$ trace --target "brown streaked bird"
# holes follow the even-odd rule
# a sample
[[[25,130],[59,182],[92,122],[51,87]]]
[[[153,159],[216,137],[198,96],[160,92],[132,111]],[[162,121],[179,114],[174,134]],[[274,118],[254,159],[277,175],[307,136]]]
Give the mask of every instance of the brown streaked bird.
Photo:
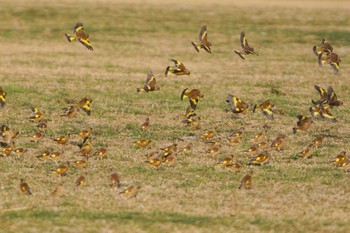
[[[66,162],[62,164],[56,168],[53,172],[53,173],[59,175],[57,176],[62,176],[66,175],[66,173],[69,167],[69,162]]]
[[[312,150],[310,146],[309,146],[304,149],[305,150],[300,151],[297,155],[303,158],[311,158],[312,156]]]
[[[64,192],[63,183],[59,183],[61,184],[58,184],[55,188],[50,194],[52,197],[60,197],[64,195]]]
[[[270,148],[274,149],[275,150],[279,151],[283,150],[283,147],[285,140],[286,137],[282,135],[277,136],[276,138],[271,144]]]
[[[74,167],[79,168],[77,169],[86,168],[88,164],[88,161],[84,159],[80,160],[77,160],[72,162]]]
[[[86,172],[80,176],[75,182],[75,186],[77,187],[85,184],[86,182],[86,177],[87,173]]]
[[[76,106],[78,109],[82,109],[89,117],[91,114],[91,105],[93,101],[93,100],[86,97],[82,98],[77,104]]]
[[[233,50],[238,55],[244,60],[245,60],[245,56],[251,54],[258,55],[254,50],[254,48],[249,46],[249,45],[244,32],[241,32],[240,37],[240,41],[242,50],[240,51]]]
[[[45,112],[40,110],[41,109],[35,108],[31,106],[31,108],[30,106],[32,112],[30,116],[30,120],[33,122],[37,122],[35,123],[42,121],[44,117]]]
[[[3,108],[5,107],[6,103],[6,97],[7,93],[5,92],[1,86],[0,87],[0,107]]]
[[[332,108],[332,107],[339,106],[343,105],[343,102],[337,99],[337,95],[336,94],[331,86],[329,86],[327,90],[327,101],[328,105]]]
[[[207,30],[207,25],[203,25],[200,30],[199,35],[198,43],[194,42],[191,42],[192,46],[193,45],[197,52],[199,52],[199,49],[203,49],[209,53],[211,53],[211,49],[210,46],[212,45],[211,42],[208,41]]]
[[[162,160],[158,158],[153,158],[155,159],[152,159],[144,161],[148,166],[155,167],[157,168],[158,167],[162,164]]]
[[[142,131],[147,131],[149,129],[150,125],[150,119],[148,116],[145,120],[145,122],[140,126],[142,127],[140,127]]]
[[[253,170],[249,170],[247,174],[245,175],[241,181],[240,185],[239,185],[238,189],[241,189],[242,187],[246,189],[250,189],[252,186],[252,180]]]
[[[295,134],[299,131],[304,131],[308,130],[313,122],[311,117],[307,117],[303,115],[298,115],[297,118],[298,118],[297,127],[294,127],[293,130],[293,134]]]
[[[165,77],[167,77],[168,74],[174,74],[178,76],[181,75],[190,75],[190,71],[185,68],[184,64],[177,60],[173,59],[170,60],[173,61],[174,65],[173,67],[167,66],[166,69],[165,73]]]
[[[324,63],[325,63],[329,64],[333,69],[334,74],[338,75],[337,74],[339,73],[340,65],[341,60],[337,54],[333,52],[327,53],[321,52],[318,57],[318,62],[321,67]]]
[[[196,110],[197,104],[198,106],[199,99],[204,97],[204,96],[199,89],[196,89],[188,90],[188,88],[187,88],[183,90],[181,94],[181,100],[185,99],[183,98],[188,98],[189,100],[190,105],[191,109]]]
[[[318,148],[319,145],[323,142],[324,136],[322,135],[318,135],[311,143],[309,146],[309,147],[314,148],[312,147]]]
[[[263,151],[265,152],[260,153],[257,155],[252,157],[248,163],[248,165],[263,165],[267,163],[269,161],[270,157],[269,153],[267,151]]]
[[[230,104],[230,108],[229,111],[232,111],[234,113],[241,113],[245,111],[249,106],[248,104],[244,102],[240,99],[236,97],[231,94],[228,94],[226,102]]]
[[[99,150],[94,153],[94,157],[96,157],[96,158],[101,160],[107,158],[107,154],[108,150],[107,147],[101,147]]]
[[[256,109],[260,109],[267,118],[267,119],[272,120],[274,120],[274,116],[272,111],[271,108],[275,106],[274,105],[270,100],[267,100],[265,101],[260,104],[258,104],[254,105],[253,110],[252,109],[253,113],[254,113]]]
[[[147,139],[140,139],[142,140],[135,141],[134,144],[136,147],[141,148],[147,147],[151,142],[151,140]]]
[[[32,193],[31,193],[29,185],[27,184],[28,183],[23,180],[25,179],[20,179],[20,189],[22,192],[23,193],[27,195],[32,195]]]
[[[77,134],[79,138],[83,139],[84,140],[90,136],[92,131],[92,128],[91,127],[88,129],[83,130]]]
[[[109,185],[111,188],[120,187],[121,183],[120,182],[120,178],[118,174],[114,168],[111,169],[111,175],[110,173],[109,180],[110,180]]]
[[[38,143],[45,135],[45,133],[41,131],[39,131],[35,132],[31,137],[30,135],[30,141],[33,142]]]
[[[212,130],[210,131],[208,131],[203,134],[202,138],[207,141],[214,138],[216,136],[216,132]]]
[[[75,105],[71,105],[71,106],[64,108],[61,109],[65,112],[59,116],[62,116],[69,118],[73,118],[76,117],[79,110],[79,107],[78,109]]]
[[[334,165],[339,167],[342,166],[347,159],[346,155],[346,151],[344,151],[340,152],[336,157],[335,160],[334,160],[330,162],[334,164]]]
[[[139,92],[143,91],[147,92],[156,91],[160,90],[160,87],[156,84],[156,80],[154,75],[151,70],[147,73],[147,77],[144,86],[140,88],[137,88],[136,91]]]
[[[70,134],[66,134],[66,135],[55,138],[52,140],[61,145],[66,145],[70,138]]]
[[[316,45],[313,47],[313,51],[316,57],[318,57],[320,53],[328,53],[333,52],[333,48],[329,43],[328,41],[327,41],[323,38],[322,37],[321,44],[318,48]]]
[[[69,42],[71,42],[75,40],[77,40],[89,50],[93,51],[93,48],[90,42],[89,38],[89,34],[86,33],[83,26],[83,23],[76,23],[76,24],[73,29],[73,35],[65,34],[66,37]]]
[[[138,185],[131,185],[129,186],[125,189],[118,194],[122,195],[127,198],[132,198],[136,197],[139,192],[139,190],[142,188]]]

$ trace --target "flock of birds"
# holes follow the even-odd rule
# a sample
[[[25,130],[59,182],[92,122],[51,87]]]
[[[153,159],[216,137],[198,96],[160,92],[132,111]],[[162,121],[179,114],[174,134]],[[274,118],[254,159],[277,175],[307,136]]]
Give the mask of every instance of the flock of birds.
[[[52,142],[64,146],[70,143],[78,146],[76,153],[83,159],[63,162],[51,172],[59,176],[65,176],[70,166],[78,168],[87,168],[88,158],[105,159],[108,151],[107,147],[103,147],[94,152],[93,146],[91,142],[92,128],[88,128],[76,134],[77,141],[72,142],[72,133],[53,138]],[[319,99],[310,101],[312,105],[309,109],[310,115],[297,115],[298,121],[292,131],[295,134],[309,129],[316,118],[320,118],[333,123],[337,122],[336,118],[331,112],[332,108],[341,106],[343,102],[337,99],[337,95],[330,85],[327,90],[315,84],[315,88],[319,95]],[[244,151],[251,156],[246,165],[264,165],[270,161],[272,150],[282,151],[286,136],[278,135],[270,144],[266,140],[266,132],[259,132],[251,139],[256,143]],[[182,148],[178,148],[177,142],[146,154],[146,164],[152,167],[169,166],[175,166],[177,156],[181,153],[187,153],[192,150],[194,143],[190,143]],[[199,89],[193,89],[185,88],[180,95],[180,100],[189,99],[189,104],[185,111],[182,121],[188,129],[195,130],[201,127],[201,118],[196,111],[199,101],[204,96]],[[7,157],[13,154],[20,159],[29,149],[16,147],[15,138],[19,133],[16,129],[11,129],[6,125],[1,125],[0,130],[1,156]],[[340,59],[338,55],[333,52],[333,47],[323,38],[320,45],[312,48],[317,57],[319,65],[328,64],[333,68],[335,74],[338,74]],[[45,117],[45,112],[32,106],[32,112],[29,119],[36,124],[37,130],[30,138],[30,142],[39,143],[45,136],[45,132],[49,129]],[[80,100],[65,100],[70,105],[64,108],[61,117],[76,118],[81,109],[90,117],[92,99],[84,97]],[[69,42],[78,41],[88,49],[93,51],[92,45],[82,23],[78,23],[74,26],[72,35],[64,34]],[[216,159],[223,143],[215,131],[208,131],[200,137],[210,146],[206,152]],[[235,115],[244,116],[251,106],[236,96],[228,94],[226,101],[230,106],[225,112],[231,112]],[[199,40],[191,43],[197,52],[201,50],[211,53],[211,44],[208,39],[207,26],[203,25],[199,32]],[[275,120],[272,100],[266,100],[261,103],[253,105],[252,112],[260,111],[269,120]],[[247,55],[259,55],[248,43],[245,33],[243,31],[240,35],[241,50],[233,52],[245,61]],[[217,166],[232,172],[239,172],[243,164],[232,155],[219,162]],[[174,66],[167,66],[165,70],[165,76],[172,75],[191,75],[189,71],[182,62],[172,59]],[[137,92],[151,92],[160,90],[153,72],[149,71],[144,85],[136,89]],[[303,150],[298,153],[298,157],[310,158],[314,149],[322,143],[324,135],[319,135]],[[46,150],[37,156],[38,159],[60,161],[63,151]],[[346,154],[343,150],[331,163],[346,170],[350,170],[350,159],[346,158]],[[243,131],[239,130],[230,135],[223,137],[228,145],[238,145],[242,140]],[[128,198],[135,197],[140,189],[140,185],[130,185],[118,193]],[[252,187],[252,180],[253,170],[251,169],[243,177],[238,188],[244,188],[248,189]],[[121,184],[119,174],[112,168],[109,178],[109,186],[119,188]],[[152,140],[148,139],[142,139],[134,142],[134,146],[140,148],[148,148]],[[20,179],[20,189],[24,194],[32,195],[30,187],[24,179]],[[6,91],[0,87],[0,105],[3,109],[6,104]],[[148,131],[151,127],[149,116],[139,128],[143,131]],[[75,186],[82,186],[86,181],[86,171],[75,182]],[[56,196],[62,195],[62,184],[60,184],[52,191],[51,195]]]

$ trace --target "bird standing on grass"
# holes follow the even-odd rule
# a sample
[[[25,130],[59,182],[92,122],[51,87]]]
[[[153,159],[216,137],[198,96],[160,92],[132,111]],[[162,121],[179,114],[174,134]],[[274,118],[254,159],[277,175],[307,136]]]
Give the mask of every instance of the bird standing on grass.
[[[246,189],[250,189],[252,185],[252,180],[253,170],[249,170],[248,172],[243,178],[238,188],[239,189],[243,188],[242,187]]]
[[[130,185],[130,186],[123,190],[124,191],[119,192],[120,195],[122,195],[127,198],[132,198],[136,197],[141,187],[138,185]]]
[[[32,195],[32,193],[31,193],[29,185],[23,180],[25,179],[20,179],[20,189],[24,194],[28,195]]]

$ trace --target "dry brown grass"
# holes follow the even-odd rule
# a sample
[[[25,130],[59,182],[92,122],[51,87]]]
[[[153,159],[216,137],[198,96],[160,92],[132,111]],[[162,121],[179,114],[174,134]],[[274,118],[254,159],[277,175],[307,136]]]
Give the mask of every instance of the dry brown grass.
[[[0,30],[0,50],[3,56],[0,61],[0,84],[7,92],[7,106],[0,111],[0,122],[20,131],[17,141],[18,146],[30,149],[21,161],[12,156],[0,158],[1,179],[0,228],[8,232],[41,232],[50,229],[54,232],[310,232],[349,232],[349,175],[332,167],[328,162],[341,151],[349,149],[349,125],[347,103],[350,87],[347,77],[350,67],[347,62],[349,49],[348,14],[349,3],[345,1],[306,1],[300,8],[299,1],[206,1],[188,3],[170,0],[165,3],[156,0],[146,1],[63,1],[55,2],[29,0],[15,4],[9,0],[2,3]],[[76,133],[91,126],[93,130],[93,149],[108,145],[108,157],[104,160],[89,160],[88,169],[69,168],[67,176],[58,177],[50,172],[61,162],[41,161],[34,157],[47,148],[65,151],[62,161],[81,159],[75,153],[79,148],[74,145],[61,146],[54,144],[50,138],[70,133]],[[271,152],[272,159],[266,166],[254,167],[252,190],[237,190],[240,181],[249,168],[246,164],[238,174],[219,169],[214,165],[221,159],[233,153],[245,165],[250,158],[243,151],[252,145],[251,138],[263,129],[265,123],[272,127],[266,132],[269,144],[279,133],[287,136],[285,148],[282,152]],[[313,84],[325,87],[331,85],[346,105],[332,111],[340,122],[332,124],[317,119],[309,131],[291,135],[298,114],[308,114],[310,99],[318,97]],[[193,151],[187,155],[179,154],[177,166],[154,169],[144,165],[144,154],[176,142],[182,148],[192,140],[177,140],[192,134],[196,135]],[[238,119],[223,110],[228,107],[224,102],[228,93],[232,93],[250,104],[258,103],[269,98],[276,104],[275,121],[267,122],[262,114],[250,112]],[[193,131],[186,129],[180,121],[189,102],[179,100],[180,92],[187,87],[200,89],[205,96],[199,103],[197,112],[202,118],[202,129]],[[311,49],[323,37],[328,39],[342,59],[340,75],[334,76],[330,67],[319,68]],[[213,158],[204,152],[209,146],[199,138],[206,130],[215,130],[221,138],[241,128],[244,132],[242,142],[235,146],[223,145],[217,158]],[[35,130],[34,124],[28,122],[31,105],[45,110],[50,130],[44,140],[37,145],[27,139]],[[80,113],[77,118],[67,119],[59,116],[65,106],[64,98],[78,99],[86,96],[93,99],[93,112],[90,117]],[[69,44],[63,36],[78,21],[83,21],[96,51],[90,52],[78,43]],[[213,43],[212,54],[196,53],[189,43],[197,38],[198,28],[207,22],[209,39]],[[259,53],[259,57],[249,57],[244,62],[234,55],[233,49],[239,49],[239,32],[245,30],[249,41]],[[299,152],[317,136],[328,132],[341,138],[325,137],[323,144],[316,150],[312,159],[295,159],[295,154]],[[170,58],[179,58],[192,73],[189,77],[163,77],[165,67],[171,64]],[[142,86],[149,68],[155,74],[161,90],[153,93],[136,93],[135,88]],[[117,193],[123,188],[136,183],[141,185],[139,196],[126,200]],[[119,190],[108,187],[108,175],[113,166],[121,176],[122,186]],[[152,139],[151,149],[135,149],[132,142],[142,138]],[[19,180],[23,176],[32,189],[33,196],[24,196],[19,189]],[[50,197],[50,192],[63,181],[64,197]],[[84,171],[88,172],[85,186],[76,188],[73,183]],[[138,128],[148,115],[151,120],[150,132],[141,132]],[[272,86],[286,95],[271,94]]]

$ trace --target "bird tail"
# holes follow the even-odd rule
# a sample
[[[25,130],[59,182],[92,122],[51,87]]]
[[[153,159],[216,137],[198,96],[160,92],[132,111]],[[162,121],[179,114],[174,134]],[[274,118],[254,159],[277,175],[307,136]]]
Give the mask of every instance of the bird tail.
[[[69,42],[71,42],[75,39],[67,34],[65,34],[66,37]]]
[[[167,75],[171,73],[170,67],[171,68],[169,65],[168,67],[166,67],[165,73],[165,77],[167,77]]]
[[[235,53],[241,57],[241,59],[245,60],[245,59],[241,52],[234,50]]]
[[[192,46],[193,45],[197,52],[199,52],[200,46],[200,45],[194,42],[191,42]]]

